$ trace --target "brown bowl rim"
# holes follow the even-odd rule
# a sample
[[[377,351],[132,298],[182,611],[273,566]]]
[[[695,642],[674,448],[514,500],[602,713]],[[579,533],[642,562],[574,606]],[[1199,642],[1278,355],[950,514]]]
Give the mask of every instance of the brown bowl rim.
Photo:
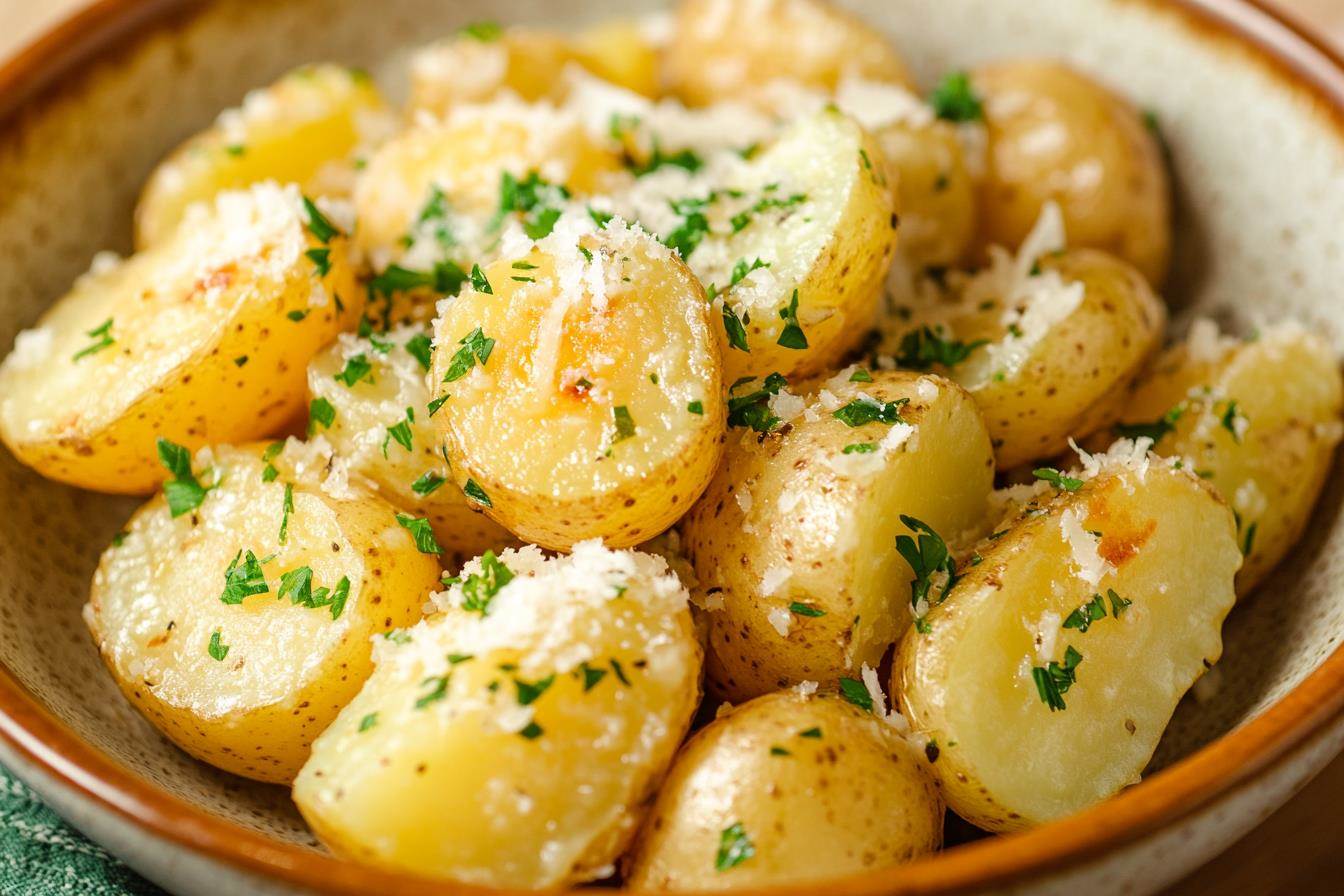
[[[1125,792],[1077,815],[1025,832],[977,841],[906,865],[824,882],[827,892],[839,896],[871,894],[956,894],[1014,885],[1077,868],[1189,818],[1239,788],[1269,774],[1344,717],[1344,648],[1342,644],[1294,689],[1255,718]],[[212,814],[160,788],[88,744],[48,709],[0,662],[0,734],[8,748],[47,777],[147,833],[244,872],[320,892],[361,896],[370,892],[431,896],[475,893],[502,896],[530,892],[468,886],[364,866],[270,837]],[[82,81],[81,64],[131,52],[140,41],[208,6],[212,0],[94,0],[0,63],[0,136],[18,132],[24,116]],[[1344,144],[1344,57],[1323,39],[1266,0],[1110,0],[1115,4],[1140,3],[1168,13],[1194,37],[1242,51],[1280,82],[1315,100],[1314,111],[1329,116],[1339,141]],[[820,882],[754,891],[772,896],[814,893]],[[1286,46],[1276,46],[1261,30],[1277,28]],[[1258,13],[1254,25],[1241,22],[1234,9]],[[1314,54],[1325,69],[1307,62]]]

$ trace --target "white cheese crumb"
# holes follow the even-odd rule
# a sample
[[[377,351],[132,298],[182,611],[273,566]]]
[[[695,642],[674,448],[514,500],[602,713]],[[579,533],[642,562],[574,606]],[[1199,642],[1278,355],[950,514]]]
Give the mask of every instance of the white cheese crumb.
[[[793,691],[800,696],[807,697],[814,694],[818,691],[819,685],[817,681],[805,680],[794,686]]]
[[[1037,662],[1041,664],[1045,664],[1053,660],[1061,627],[1061,615],[1052,611],[1045,611],[1032,630]]]
[[[772,565],[765,570],[760,581],[760,592],[766,596],[772,596],[778,592],[781,586],[785,584],[792,576],[792,570],[786,565]]]
[[[54,339],[54,332],[46,326],[32,329],[22,330],[16,335],[12,353],[5,360],[3,366],[11,370],[24,371],[38,368],[50,360]]]
[[[1074,508],[1068,508],[1061,513],[1060,524],[1062,536],[1071,553],[1072,560],[1078,576],[1092,588],[1096,587],[1104,576],[1115,571],[1113,566],[1099,554],[1100,538],[1084,529],[1081,512]]]
[[[792,615],[786,608],[780,607],[772,607],[767,614],[767,619],[776,632],[782,637],[787,638],[789,633],[792,621]]]

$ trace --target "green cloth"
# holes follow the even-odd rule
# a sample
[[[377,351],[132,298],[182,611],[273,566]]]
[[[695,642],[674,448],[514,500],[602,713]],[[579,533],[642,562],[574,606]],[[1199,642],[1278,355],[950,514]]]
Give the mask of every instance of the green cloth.
[[[0,767],[0,896],[49,896],[54,893],[75,896],[163,896],[163,891],[141,878],[107,852],[64,823],[32,790]]]

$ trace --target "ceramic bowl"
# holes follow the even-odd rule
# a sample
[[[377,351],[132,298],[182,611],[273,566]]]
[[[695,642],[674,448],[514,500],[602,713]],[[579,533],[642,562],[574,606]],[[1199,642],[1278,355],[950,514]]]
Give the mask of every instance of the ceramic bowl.
[[[1178,321],[1198,309],[1239,328],[1292,315],[1344,345],[1344,61],[1254,4],[1226,0],[871,0],[849,4],[890,35],[925,83],[949,68],[1023,53],[1066,57],[1155,112],[1170,144],[1179,189],[1178,262],[1167,294]],[[86,268],[95,250],[128,248],[133,198],[157,158],[251,88],[302,62],[326,59],[374,68],[396,50],[475,19],[552,23],[639,11],[658,3],[566,0],[291,0],[285,3],[100,0],[0,69],[0,346],[5,346]],[[467,889],[360,868],[324,854],[303,825],[283,789],[249,783],[196,763],[162,739],[123,699],[102,666],[79,615],[98,554],[135,505],[43,481],[0,451],[0,753],[0,757],[79,827],[155,881],[179,893],[456,893]],[[1151,891],[1173,882],[1238,839],[1311,778],[1344,744],[1344,480],[1336,475],[1328,485],[1307,538],[1273,578],[1237,607],[1226,626],[1221,690],[1204,702],[1185,700],[1142,783],[1092,810],[1024,834],[980,840],[904,867],[826,884],[834,894],[1013,892],[1098,894]]]

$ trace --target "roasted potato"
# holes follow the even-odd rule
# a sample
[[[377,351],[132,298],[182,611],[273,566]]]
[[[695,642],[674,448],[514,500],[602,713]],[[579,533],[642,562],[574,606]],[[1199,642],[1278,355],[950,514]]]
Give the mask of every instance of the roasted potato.
[[[894,665],[893,689],[911,726],[939,745],[935,769],[951,809],[971,823],[994,832],[1022,829],[1079,811],[1138,781],[1182,695],[1222,654],[1221,625],[1235,599],[1233,580],[1241,560],[1231,511],[1213,490],[1192,474],[1122,441],[1110,456],[1089,458],[1084,474],[1058,474],[1059,494],[1029,509],[1016,524],[982,545],[944,600],[930,610],[923,626],[907,630]]]
[[[307,758],[311,743],[355,695],[372,668],[370,636],[415,622],[441,571],[434,558],[417,550],[416,542],[388,504],[328,473],[331,454],[293,441],[286,445],[205,448],[193,460],[185,448],[162,442],[159,450],[175,478],[134,515],[117,542],[107,549],[95,574],[84,616],[104,661],[127,698],[160,731],[190,754],[224,770],[262,781],[287,783]]]
[[[1252,590],[1300,538],[1329,471],[1340,439],[1344,393],[1337,356],[1324,341],[1295,324],[1278,324],[1246,342],[1219,336],[1216,323],[1200,321],[1189,339],[1168,351],[1137,386],[1125,406],[1117,434],[1154,439],[1157,453],[1182,459],[1217,489],[1234,509],[1245,560],[1236,580],[1239,595]]]
[[[972,71],[970,79],[978,96],[988,134],[987,169],[979,190],[979,244],[983,249],[995,244],[1014,249],[1022,242],[1048,201],[1060,204],[1073,246],[1102,249],[1135,265],[1156,288],[1162,284],[1169,265],[1172,233],[1170,184],[1160,144],[1133,106],[1099,83],[1061,63],[1043,60],[993,62]]]
[[[218,196],[213,204],[193,207],[183,228],[171,239],[120,262],[96,261],[93,269],[19,338],[0,370],[0,436],[17,458],[50,478],[102,492],[141,494],[151,492],[164,477],[154,447],[160,435],[193,449],[209,444],[272,436],[300,411],[305,400],[304,367],[313,355],[359,315],[364,300],[351,272],[344,235],[315,206],[302,204],[297,188],[268,183]]]
[[[349,197],[358,155],[369,151],[395,127],[394,120],[373,82],[364,72],[333,65],[300,67],[270,86],[249,93],[240,107],[223,112],[211,128],[191,138],[159,164],[147,182],[135,210],[135,243],[141,249],[171,237],[192,203],[211,200],[219,192],[244,188],[264,180],[298,184],[307,195]]]
[[[830,684],[869,665],[875,668],[917,610],[912,597],[912,568],[895,548],[897,536],[920,535],[907,520],[916,520],[950,541],[974,528],[985,514],[995,471],[989,437],[974,401],[959,386],[938,377],[902,372],[872,373],[851,367],[829,381],[799,388],[805,399],[768,384],[748,384],[729,399],[733,423],[752,427],[731,434],[724,464],[682,526],[685,545],[703,589],[722,600],[722,608],[708,614],[710,630],[707,685],[713,693],[735,702],[809,680]]]
[[[942,842],[944,808],[925,756],[887,722],[836,695],[784,692],[761,696],[720,716],[684,745],[644,825],[625,882],[634,890],[707,890],[784,885],[890,867],[937,850]]]
[[[702,286],[674,253],[641,231],[614,220],[597,230],[585,216],[560,223],[552,235],[518,255],[507,255],[482,272],[482,282],[456,299],[438,320],[430,382],[441,409],[432,418],[445,439],[454,477],[469,498],[520,538],[560,551],[591,537],[616,547],[634,546],[671,526],[699,496],[717,467],[725,431],[719,352]]]
[[[386,867],[486,886],[547,889],[599,877],[626,847],[689,725],[697,703],[700,659],[684,589],[660,559],[638,553],[608,551],[594,540],[576,545],[572,555],[547,560],[536,547],[486,556],[464,568],[465,579],[437,598],[448,611],[375,646],[377,668],[362,691],[319,739],[294,788],[295,801],[318,836],[336,852]]]

